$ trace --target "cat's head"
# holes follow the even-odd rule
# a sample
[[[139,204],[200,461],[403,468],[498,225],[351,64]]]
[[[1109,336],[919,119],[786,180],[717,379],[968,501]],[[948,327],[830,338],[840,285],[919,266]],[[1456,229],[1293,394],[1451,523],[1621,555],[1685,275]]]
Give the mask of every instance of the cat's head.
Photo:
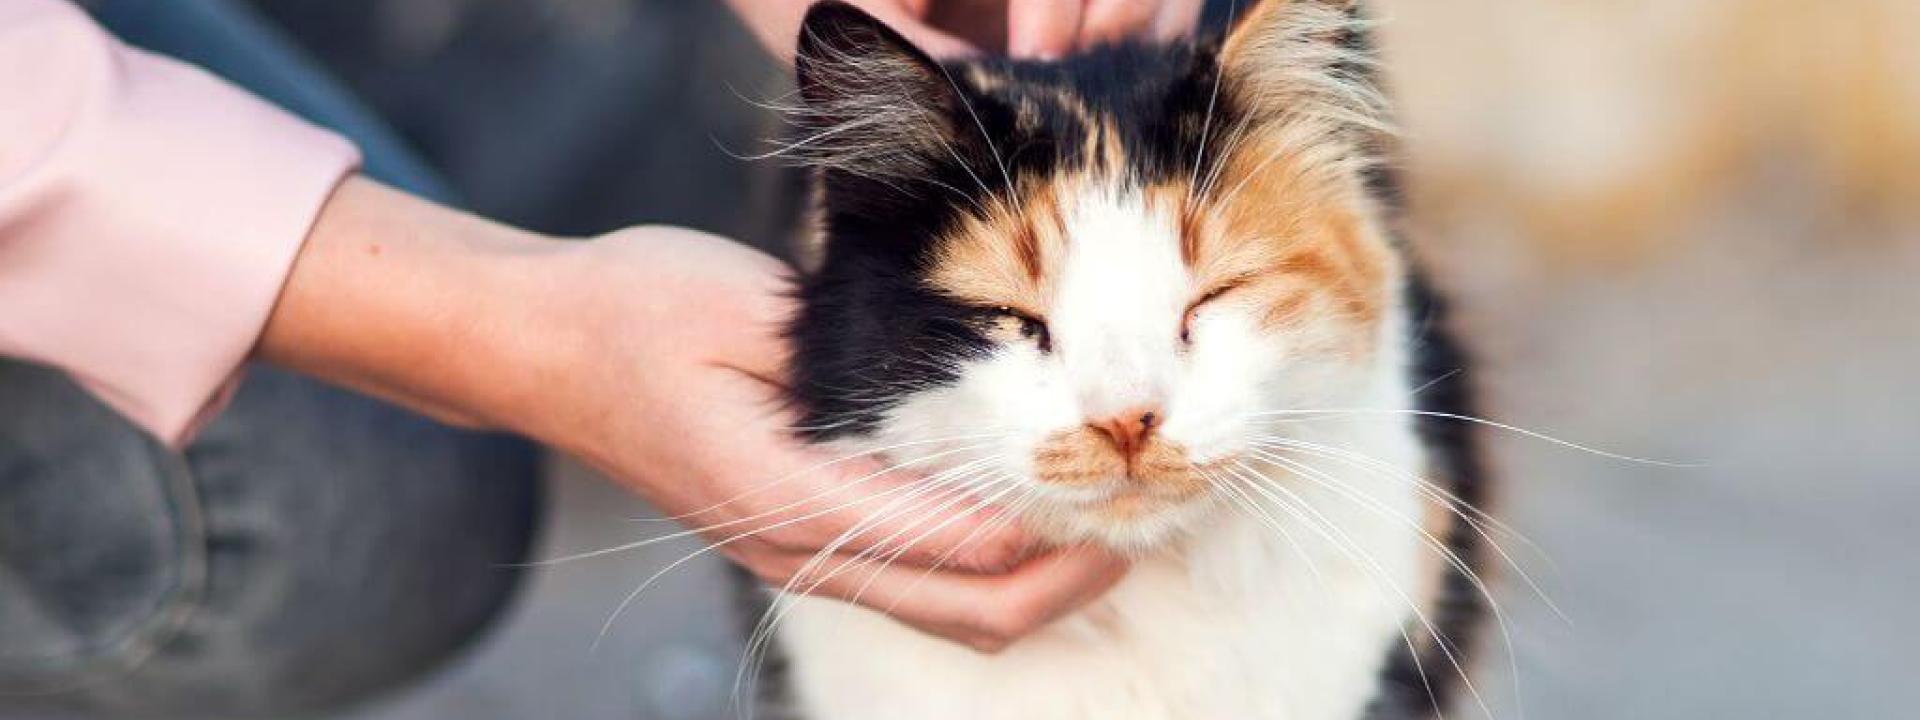
[[[1193,525],[1216,500],[1228,497],[1264,429],[1262,410],[1350,404],[1379,384],[1401,270],[1368,182],[1382,114],[1352,3],[1333,0],[1269,0],[1246,10],[1223,38],[1163,46],[1119,45],[1052,62],[993,60],[934,61],[864,12],[834,1],[815,6],[806,18],[797,59],[801,135],[789,151],[819,168],[820,244],[799,291],[803,309],[793,325],[793,387],[809,438],[883,449],[950,485],[971,487],[1056,542],[1091,540],[1133,550],[1152,546]]]

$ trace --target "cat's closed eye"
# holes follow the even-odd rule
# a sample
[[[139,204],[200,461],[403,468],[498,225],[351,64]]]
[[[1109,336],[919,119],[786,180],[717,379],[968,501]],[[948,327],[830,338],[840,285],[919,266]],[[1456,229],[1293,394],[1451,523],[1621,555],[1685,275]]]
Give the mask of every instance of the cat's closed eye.
[[[1029,313],[1007,306],[996,306],[988,310],[993,334],[1004,341],[1022,341],[1034,343],[1043,354],[1051,351],[1051,338],[1045,321]]]
[[[1206,292],[1189,304],[1182,316],[1179,332],[1179,340],[1184,347],[1192,344],[1192,333],[1194,320],[1203,307],[1241,286],[1242,281],[1235,281],[1220,285]]]

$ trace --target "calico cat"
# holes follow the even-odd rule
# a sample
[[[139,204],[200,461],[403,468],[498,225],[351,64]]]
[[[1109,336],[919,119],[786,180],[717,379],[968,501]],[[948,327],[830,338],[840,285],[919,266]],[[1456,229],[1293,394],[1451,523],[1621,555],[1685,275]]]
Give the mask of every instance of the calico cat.
[[[1051,63],[981,58],[938,63],[862,11],[836,1],[817,4],[806,17],[797,60],[802,135],[790,152],[816,167],[819,230],[800,284],[791,372],[807,440],[851,452],[878,452],[991,503],[1051,543],[1102,543],[1134,557],[1132,573],[1099,602],[994,655],[915,632],[877,613],[834,601],[784,595],[775,610],[788,709],[810,720],[1229,720],[1429,717],[1470,691],[1467,660],[1481,613],[1484,538],[1474,507],[1486,491],[1469,426],[1440,418],[1471,413],[1465,369],[1407,246],[1396,237],[1397,199],[1385,161],[1392,150],[1361,9],[1341,0],[1268,0],[1243,8],[1224,36],[1166,45],[1115,44]]]

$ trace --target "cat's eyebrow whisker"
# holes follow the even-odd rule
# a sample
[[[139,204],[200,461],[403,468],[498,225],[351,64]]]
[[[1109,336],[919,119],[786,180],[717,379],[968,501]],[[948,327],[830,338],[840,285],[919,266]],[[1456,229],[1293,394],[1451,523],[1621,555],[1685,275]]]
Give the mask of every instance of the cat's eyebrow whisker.
[[[944,189],[965,200],[983,215],[988,214],[988,210],[980,199],[947,183],[930,177],[922,177],[919,181]]]
[[[1197,187],[1199,175],[1210,136],[1211,126],[1215,112],[1223,79],[1226,74],[1225,67],[1220,67],[1216,57],[1214,71],[1215,75],[1204,116],[1199,140],[1189,180],[1189,200],[1195,199],[1194,193]],[[1228,7],[1228,25],[1231,26],[1238,9],[1237,1]]]
[[[1256,178],[1261,177],[1267,167],[1286,156],[1305,156],[1310,153],[1304,148],[1316,148],[1325,144],[1319,136],[1332,132],[1332,128],[1310,127],[1311,123],[1296,122],[1284,128],[1295,133],[1306,134],[1305,138],[1291,137],[1275,142],[1276,148],[1270,152],[1232,188],[1215,202],[1221,206],[1228,206],[1234,197]],[[1359,162],[1353,158],[1334,160],[1324,158],[1313,162],[1306,161],[1291,163],[1289,169],[1295,185],[1303,178],[1314,172],[1326,172],[1328,168],[1343,168],[1345,163]]]
[[[1707,464],[1666,461],[1632,456],[1599,449],[1533,430],[1474,416],[1446,412],[1388,408],[1337,408],[1333,409],[1294,409],[1256,412],[1242,415],[1247,418],[1262,418],[1282,416],[1302,416],[1309,419],[1347,415],[1380,414],[1400,414],[1467,422],[1497,429],[1594,455],[1627,462],[1664,467],[1689,469],[1707,467]]]
[[[974,181],[981,191],[982,197],[978,198],[962,193],[983,216],[989,215],[990,211],[983,203],[982,198],[991,196],[991,191],[982,178],[974,172],[971,166],[952,145],[942,138],[936,136],[936,140],[955,162]]]
[[[1028,221],[1022,204],[1013,197],[1016,189],[1007,165],[992,137],[974,106],[946,66],[935,64],[945,78],[989,149],[991,155],[1005,183],[1009,199],[1008,203],[1014,210],[1023,223]]]
[[[1200,199],[1210,198],[1217,187],[1228,161],[1244,144],[1247,137],[1247,131],[1251,124],[1251,115],[1242,118],[1226,136],[1215,156],[1215,160],[1197,194]]]

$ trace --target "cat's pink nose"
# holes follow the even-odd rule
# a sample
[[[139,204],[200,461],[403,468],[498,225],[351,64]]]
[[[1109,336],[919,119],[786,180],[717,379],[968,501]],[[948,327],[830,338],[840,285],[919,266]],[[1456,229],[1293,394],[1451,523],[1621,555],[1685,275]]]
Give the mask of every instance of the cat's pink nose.
[[[1107,437],[1124,456],[1131,457],[1143,447],[1150,434],[1160,423],[1162,416],[1158,407],[1135,407],[1103,419],[1087,422],[1089,427]]]

